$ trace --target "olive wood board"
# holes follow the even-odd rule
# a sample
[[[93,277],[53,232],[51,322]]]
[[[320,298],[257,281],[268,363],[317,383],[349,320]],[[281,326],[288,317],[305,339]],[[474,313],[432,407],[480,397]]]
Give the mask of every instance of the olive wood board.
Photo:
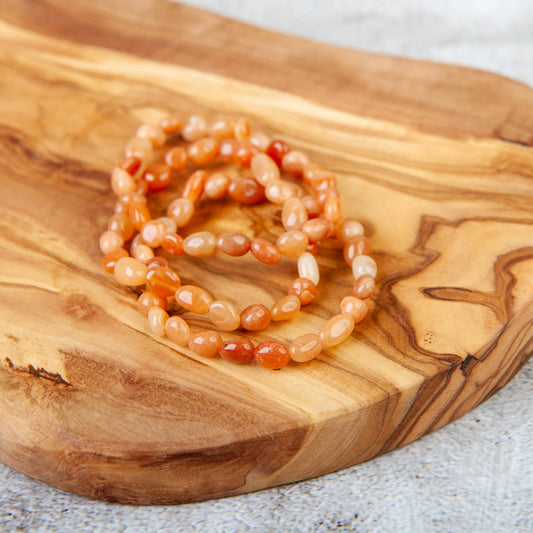
[[[533,300],[533,90],[517,82],[481,71],[351,51],[266,31],[163,0],[133,1],[0,0],[0,461],[55,487],[96,498],[142,504],[185,502],[237,494],[328,473],[368,459],[408,443],[466,413],[504,386],[531,357]],[[197,356],[153,335],[136,309],[136,291],[119,286],[102,268],[98,240],[114,207],[108,175],[140,122],[155,122],[168,113],[245,116],[254,127],[303,151],[337,175],[345,216],[362,221],[380,272],[369,315],[346,342],[306,364],[291,364],[279,371]],[[216,256],[204,260],[172,259],[184,282],[196,283],[242,308],[254,302],[274,303],[295,276],[295,262],[287,259],[274,268],[251,259]],[[351,292],[352,277],[337,247],[326,243],[318,256],[322,275],[317,300],[290,322],[275,324],[253,338],[289,341],[302,333],[317,331],[324,320],[337,313],[340,299]],[[201,201],[190,230],[237,231],[274,240],[280,232],[280,208],[271,204],[248,207],[232,203]],[[153,195],[150,206],[157,215],[182,188],[184,176],[178,176],[171,188]],[[204,318],[190,317],[196,327],[208,326]]]

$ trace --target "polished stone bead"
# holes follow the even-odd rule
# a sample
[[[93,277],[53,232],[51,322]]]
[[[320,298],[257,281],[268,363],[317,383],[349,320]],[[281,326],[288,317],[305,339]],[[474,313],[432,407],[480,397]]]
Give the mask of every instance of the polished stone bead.
[[[192,285],[183,285],[175,292],[175,299],[178,305],[189,311],[198,314],[207,314],[213,301],[212,296],[205,290],[199,287]]]
[[[163,216],[164,217],[159,217],[154,220],[162,222],[165,226],[166,229],[166,233],[175,233],[177,230],[177,226],[174,220],[170,219],[169,217]]]
[[[265,306],[261,304],[254,304],[249,306],[242,311],[240,316],[241,326],[248,331],[259,331],[264,329],[271,323],[271,314],[269,309]]]
[[[347,219],[349,220],[344,220],[339,223],[336,229],[336,236],[342,243],[346,243],[351,237],[360,236],[364,235],[364,229],[361,223],[355,220]]]
[[[297,362],[307,362],[317,357],[322,350],[322,344],[319,336],[315,334],[305,334],[298,337],[289,345],[289,351],[291,359]]]
[[[355,281],[361,276],[367,274],[375,278],[377,274],[377,266],[374,260],[370,257],[366,255],[358,255],[353,259],[352,264],[352,270]]]
[[[261,152],[265,151],[271,142],[271,138],[262,132],[253,132],[250,136],[249,140],[251,144],[257,147]]]
[[[274,265],[278,264],[281,260],[281,254],[277,247],[272,243],[265,239],[261,238],[255,238],[251,243],[251,252],[257,259],[263,263],[270,265]]]
[[[154,258],[154,253],[152,248],[144,244],[140,244],[132,248],[131,252],[131,256],[146,264],[148,262]]]
[[[192,142],[206,136],[208,131],[208,125],[204,117],[200,115],[191,115],[185,125],[181,130],[181,134],[184,139],[189,142]]]
[[[228,196],[235,201],[248,205],[254,205],[263,202],[265,199],[265,188],[257,182],[254,178],[248,177],[241,177],[233,180],[231,182],[228,189]]]
[[[155,257],[145,264],[147,265],[148,269],[152,269],[158,267],[165,267],[170,268],[170,265],[168,261],[163,257],[159,256],[155,256]]]
[[[216,237],[212,233],[205,231],[193,233],[184,239],[183,244],[183,250],[189,255],[196,257],[208,257],[214,254],[216,250]]]
[[[320,331],[320,338],[323,346],[330,347],[340,344],[346,340],[351,334],[354,328],[354,320],[350,315],[338,314],[327,321],[322,327]]]
[[[353,296],[345,296],[341,302],[340,307],[341,313],[351,316],[354,320],[354,324],[360,323],[366,316],[368,312],[368,307],[366,302]]]
[[[335,225],[339,223],[342,217],[341,204],[339,198],[333,196],[329,196],[325,201],[324,206],[324,217]]]
[[[171,202],[167,209],[167,216],[173,220],[176,224],[178,228],[182,227],[187,225],[191,219],[194,213],[194,205],[192,201],[188,199],[184,198],[177,198]]]
[[[125,171],[132,176],[134,176],[142,165],[142,161],[140,158],[133,156],[127,157],[118,164],[117,166]]]
[[[243,141],[248,140],[252,131],[251,125],[248,120],[243,118],[235,119],[233,125],[235,139],[239,141]]]
[[[102,265],[107,273],[113,274],[115,266],[117,261],[123,257],[128,257],[129,255],[127,251],[122,248],[114,250],[105,255],[102,259]]]
[[[151,220],[151,214],[148,208],[144,203],[138,202],[132,202],[129,206],[128,214],[131,221],[135,229],[139,231],[145,223]]]
[[[154,148],[158,148],[164,145],[166,141],[166,134],[160,126],[148,124],[143,124],[137,129],[136,136],[139,138],[145,138],[149,140]]]
[[[230,182],[230,179],[225,175],[221,173],[212,173],[207,179],[205,183],[204,189],[204,193],[207,198],[212,199],[219,199],[223,198],[227,194]]]
[[[154,163],[147,167],[143,174],[143,180],[146,184],[149,191],[152,192],[156,192],[166,188],[171,183],[172,177],[172,168],[166,164],[160,163]]]
[[[188,163],[188,157],[186,149],[183,147],[174,147],[166,152],[165,157],[165,163],[175,172],[179,172],[183,170],[187,167]]]
[[[315,284],[310,280],[305,278],[296,278],[291,284],[287,293],[298,297],[302,306],[310,304],[314,300],[316,296],[317,288]]]
[[[301,231],[295,230],[290,230],[280,235],[277,240],[276,245],[279,251],[284,255],[291,258],[299,257],[301,255],[306,251],[309,241],[307,235]]]
[[[161,246],[162,240],[165,235],[166,235],[167,231],[166,225],[162,221],[158,220],[152,220],[143,225],[140,231],[141,238],[144,244],[148,245],[152,248],[156,248]]]
[[[284,171],[296,177],[301,177],[303,170],[304,166],[308,164],[309,160],[307,156],[302,152],[298,151],[290,151],[284,155],[281,162],[281,166]]]
[[[221,118],[211,123],[208,128],[208,134],[212,137],[221,141],[221,140],[234,138],[235,133],[234,130],[234,120],[229,118]]]
[[[217,300],[211,303],[208,314],[209,318],[213,324],[224,330],[229,331],[237,329],[240,325],[240,315],[235,305],[227,301]]]
[[[124,244],[124,239],[121,234],[115,231],[107,230],[100,236],[99,243],[100,249],[103,254],[108,254],[111,252],[122,248]]]
[[[190,162],[196,165],[204,165],[212,163],[217,159],[220,145],[218,140],[212,137],[205,137],[192,143],[188,148],[188,157]]]
[[[120,213],[116,213],[110,217],[107,228],[112,231],[119,233],[125,241],[129,240],[133,237],[134,231],[134,227],[129,218],[128,213],[122,212]]]
[[[163,238],[161,242],[161,247],[168,253],[174,256],[180,256],[185,254],[183,247],[183,237],[176,233],[167,233]]]
[[[308,216],[308,218],[312,218],[316,217],[320,214],[321,210],[320,206],[316,197],[309,195],[304,195],[301,199]]]
[[[281,167],[282,160],[285,155],[290,152],[290,148],[288,144],[281,140],[273,140],[264,152],[273,159],[278,167]]]
[[[169,317],[166,311],[160,307],[154,306],[149,309],[147,317],[149,326],[152,332],[156,335],[161,337],[165,337],[165,325]]]
[[[185,184],[184,189],[182,193],[182,198],[190,200],[194,204],[198,202],[202,196],[207,178],[207,173],[203,170],[197,170],[190,175]]]
[[[187,346],[191,335],[190,329],[188,325],[184,319],[180,317],[176,316],[171,316],[167,321],[165,325],[165,332],[168,339],[177,344],[181,346]]]
[[[153,152],[153,146],[150,140],[146,138],[134,137],[127,144],[125,150],[125,155],[128,157],[137,157],[143,161],[147,159]]]
[[[289,363],[290,359],[290,353],[288,347],[284,344],[272,341],[266,341],[257,345],[254,352],[254,356],[259,365],[269,369],[281,369]]]
[[[353,293],[355,297],[363,300],[368,298],[374,293],[375,287],[375,281],[374,277],[368,274],[364,274],[357,279],[354,283],[353,288]]]
[[[228,255],[236,257],[244,255],[250,250],[251,244],[250,239],[243,234],[239,233],[233,233],[229,232],[219,235],[216,241],[217,248],[222,252]]]
[[[146,275],[148,270],[146,265],[137,259],[130,257],[123,257],[116,262],[114,272],[115,277],[120,284],[130,286],[135,286],[144,285],[146,279]]]
[[[350,237],[344,244],[343,253],[344,259],[351,268],[354,258],[361,255],[369,255],[370,251],[370,246],[368,240],[364,235],[359,235]]]
[[[205,357],[212,357],[218,354],[222,345],[222,340],[218,331],[208,330],[196,332],[189,337],[188,347],[195,353]]]
[[[251,362],[254,358],[255,347],[252,341],[251,341],[245,337],[234,337],[229,340],[223,342],[219,352],[222,358],[235,363],[243,364]]]
[[[277,321],[289,320],[295,317],[298,313],[300,311],[301,303],[298,297],[294,295],[288,295],[281,298],[274,303],[271,309],[271,314],[272,320]]]
[[[284,202],[282,209],[282,221],[283,227],[287,230],[301,230],[304,225],[308,220],[308,214],[301,199],[297,197],[291,197]]]
[[[298,274],[300,278],[305,278],[310,280],[317,286],[319,281],[320,275],[318,265],[314,256],[308,252],[304,252],[298,259]]]
[[[138,297],[137,304],[137,308],[143,315],[147,316],[150,308],[155,307],[159,307],[164,310],[168,309],[167,308],[167,299],[159,296],[150,291],[145,291]]]
[[[303,196],[303,189],[298,185],[294,183],[279,179],[270,181],[266,184],[265,193],[266,198],[273,203],[280,205],[283,205],[289,198]]]
[[[136,182],[128,172],[117,166],[113,170],[111,174],[111,188],[114,194],[121,195],[130,192],[134,192],[136,189]]]
[[[162,119],[159,123],[160,127],[166,135],[174,135],[180,132],[183,127],[184,123],[181,117],[173,115],[174,116],[169,116]]]
[[[265,153],[261,152],[253,156],[251,163],[251,170],[255,178],[262,186],[266,186],[269,181],[280,179],[280,173],[278,165]]]
[[[315,242],[320,242],[330,237],[334,229],[332,222],[322,218],[313,218],[307,222],[303,225],[302,230],[308,237],[310,241]]]
[[[172,269],[168,267],[157,266],[149,269],[146,275],[146,288],[158,296],[165,298],[172,297],[181,286],[181,280],[178,274]]]

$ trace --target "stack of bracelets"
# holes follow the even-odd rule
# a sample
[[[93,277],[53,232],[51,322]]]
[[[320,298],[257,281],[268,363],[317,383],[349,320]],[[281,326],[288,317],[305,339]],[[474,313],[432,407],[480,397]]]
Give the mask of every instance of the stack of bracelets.
[[[318,356],[323,348],[339,345],[351,335],[355,325],[364,319],[368,311],[366,299],[373,295],[377,270],[375,261],[369,256],[369,245],[361,224],[354,220],[343,220],[335,176],[318,164],[311,163],[303,152],[292,150],[281,140],[271,141],[264,133],[253,133],[246,119],[219,119],[210,124],[201,116],[193,115],[186,122],[172,115],[160,121],[158,126],[143,124],[126,146],[126,157],[111,172],[111,188],[117,196],[115,211],[100,239],[104,270],[113,274],[120,285],[145,288],[138,298],[137,308],[147,317],[151,331],[202,356],[212,357],[218,354],[226,360],[237,363],[248,363],[255,359],[260,366],[279,370],[292,360],[301,364]],[[278,264],[283,256],[297,259],[298,277],[291,283],[287,295],[276,301],[270,309],[262,304],[250,305],[240,312],[233,303],[225,300],[215,300],[209,292],[195,285],[182,285],[180,277],[165,258],[156,254],[159,248],[172,256],[187,255],[204,258],[219,252],[236,257],[251,252],[260,262],[270,265]],[[256,345],[248,337],[220,333],[240,329],[254,332],[265,329],[271,321],[289,320],[315,299],[320,272],[315,258],[319,242],[333,237],[342,243],[344,258],[354,275],[353,295],[342,298],[339,313],[325,322],[318,333],[303,334],[287,344],[267,340]],[[223,233],[217,236],[207,231],[195,232],[184,238],[177,232],[192,219],[196,204],[203,198],[218,200],[227,196],[241,204],[254,205],[268,200],[280,206],[284,231],[274,244],[263,238],[250,239],[242,233]],[[194,170],[186,181],[182,194],[171,202],[164,217],[153,219],[147,204],[147,193],[165,189],[171,182],[173,173],[185,171],[190,164]],[[182,317],[166,312],[175,302],[181,309],[207,316],[217,329],[193,332]],[[219,171],[208,173],[199,167],[217,162],[250,169],[252,176],[240,176],[234,179]],[[153,162],[154,149],[163,148],[169,138],[179,143],[165,152],[164,162]],[[123,246],[130,240],[129,252]],[[281,171],[291,179],[282,179]]]

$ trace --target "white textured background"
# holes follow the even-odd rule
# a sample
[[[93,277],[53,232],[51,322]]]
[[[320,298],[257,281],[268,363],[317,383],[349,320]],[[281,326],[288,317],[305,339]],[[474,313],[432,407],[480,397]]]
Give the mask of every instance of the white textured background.
[[[487,402],[461,419],[401,449],[358,466],[316,479],[232,498],[173,507],[134,507],[92,501],[60,492],[0,465],[0,531],[122,532],[169,531],[244,532],[248,531],[319,532],[335,531],[432,533],[533,532],[533,362],[530,362],[508,386]],[[528,0],[451,0],[436,2],[417,0],[317,0],[195,0],[191,4],[270,28],[369,51],[456,63],[498,72],[533,85],[533,3]]]

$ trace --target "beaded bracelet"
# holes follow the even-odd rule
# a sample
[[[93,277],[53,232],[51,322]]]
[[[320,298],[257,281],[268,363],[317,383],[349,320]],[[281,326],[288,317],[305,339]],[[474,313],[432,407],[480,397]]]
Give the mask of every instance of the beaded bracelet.
[[[303,153],[291,150],[283,141],[271,141],[262,133],[253,133],[246,120],[220,120],[208,125],[203,117],[191,116],[186,124],[176,117],[165,118],[158,126],[142,125],[127,146],[125,159],[111,173],[111,187],[119,199],[108,227],[100,239],[104,268],[122,284],[132,286],[146,285],[147,290],[139,297],[138,308],[147,315],[151,331],[204,356],[220,355],[233,362],[248,362],[255,358],[259,364],[268,368],[281,368],[291,360],[304,362],[316,357],[323,348],[338,345],[350,335],[355,324],[364,318],[368,309],[364,300],[372,294],[375,286],[376,264],[370,257],[368,243],[358,221],[342,221],[335,177],[320,166],[309,162]],[[240,315],[231,302],[214,301],[207,291],[191,285],[182,286],[180,278],[162,257],[154,257],[153,249],[160,246],[172,255],[188,254],[206,258],[218,249],[229,255],[241,256],[250,249],[258,259],[268,264],[277,264],[281,258],[280,254],[298,256],[299,277],[289,290],[289,295],[276,302],[271,311],[259,304],[245,309]],[[223,343],[218,331],[210,330],[191,333],[188,324],[180,317],[166,314],[167,299],[171,297],[184,309],[209,315],[212,322],[222,329],[231,330],[239,326],[254,331],[265,328],[273,315],[280,320],[292,317],[301,305],[312,301],[318,280],[318,268],[312,252],[303,249],[303,242],[311,241],[311,251],[315,251],[317,242],[333,236],[333,232],[344,245],[344,257],[354,274],[353,296],[346,296],[341,303],[341,313],[326,321],[318,335],[306,334],[295,339],[288,348],[284,343],[269,341],[254,345],[248,338],[234,336]],[[192,217],[194,205],[204,195],[213,200],[226,196],[252,205],[266,198],[282,206],[282,221],[286,231],[278,240],[277,247],[263,239],[246,242],[243,234],[223,234],[217,239],[207,232],[198,232],[184,239],[177,233],[177,228],[185,226]],[[219,160],[251,169],[254,177],[230,181],[227,176],[216,172],[209,176],[201,169],[189,176],[181,198],[172,202],[167,211],[168,216],[153,221],[146,205],[146,194],[166,187],[171,182],[172,173],[184,170],[189,164],[204,165]],[[180,146],[170,149],[165,156],[165,164],[145,166],[154,149],[164,145],[168,136],[178,135],[190,144],[187,150]],[[314,195],[306,195],[298,184],[281,180],[280,167],[293,177],[302,178]],[[134,235],[135,230],[140,232],[132,241],[132,258],[121,246]],[[320,214],[322,208],[324,218],[309,218]]]

